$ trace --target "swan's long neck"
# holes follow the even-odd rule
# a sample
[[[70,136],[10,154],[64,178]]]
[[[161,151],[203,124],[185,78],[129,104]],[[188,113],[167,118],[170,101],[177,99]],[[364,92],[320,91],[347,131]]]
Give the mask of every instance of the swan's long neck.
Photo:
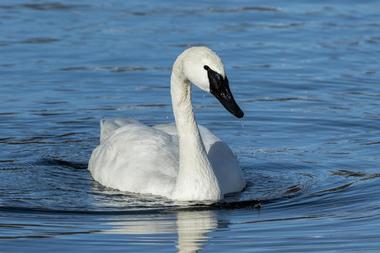
[[[176,185],[172,195],[174,199],[187,201],[194,200],[218,200],[222,198],[219,184],[212,167],[208,159],[202,139],[197,125],[195,119],[191,99],[191,85],[189,81],[183,73],[183,55],[178,57],[173,67],[171,79],[171,91],[172,103],[179,140],[179,168]]]

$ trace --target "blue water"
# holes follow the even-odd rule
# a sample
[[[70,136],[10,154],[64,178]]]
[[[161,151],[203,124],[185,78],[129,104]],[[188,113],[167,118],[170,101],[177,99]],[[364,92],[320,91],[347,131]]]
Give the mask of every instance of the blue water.
[[[30,1],[1,0],[0,8],[0,252],[279,252],[380,252],[380,34],[380,1],[296,1],[250,1],[238,0],[229,2],[197,1],[182,2],[166,1]],[[100,118],[113,116],[135,118],[147,124],[156,124],[173,121],[169,91],[170,68],[176,56],[191,45],[205,45],[214,49],[224,60],[232,91],[247,116],[238,121],[221,107],[213,97],[195,89],[193,96],[197,120],[230,145],[238,157],[249,185],[243,193],[228,196],[226,202],[211,206],[180,207],[168,200],[147,196],[141,196],[106,188],[93,181],[86,167],[90,154],[98,142]]]

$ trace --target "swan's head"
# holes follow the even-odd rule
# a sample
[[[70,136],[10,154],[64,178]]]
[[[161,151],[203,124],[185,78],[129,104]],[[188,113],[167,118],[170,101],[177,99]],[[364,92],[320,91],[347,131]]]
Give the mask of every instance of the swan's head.
[[[183,62],[183,72],[189,81],[201,89],[214,95],[228,111],[237,117],[241,118],[245,115],[235,101],[233,96],[229,87],[229,82],[224,70],[224,66],[219,56],[215,52],[208,48],[204,47],[194,47],[187,49],[184,53],[185,59]]]

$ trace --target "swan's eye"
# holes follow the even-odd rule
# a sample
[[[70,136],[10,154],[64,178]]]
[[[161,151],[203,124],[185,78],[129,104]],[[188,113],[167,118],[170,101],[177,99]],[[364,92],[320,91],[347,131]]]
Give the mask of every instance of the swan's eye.
[[[204,65],[204,69],[208,71],[209,69],[210,71],[210,67],[208,65]]]

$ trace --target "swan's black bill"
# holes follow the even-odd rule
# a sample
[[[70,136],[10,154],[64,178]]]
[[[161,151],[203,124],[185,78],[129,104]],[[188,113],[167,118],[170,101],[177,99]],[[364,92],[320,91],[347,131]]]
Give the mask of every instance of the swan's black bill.
[[[220,102],[228,111],[238,118],[242,118],[244,115],[244,113],[236,103],[232,94],[229,87],[229,82],[227,76],[224,79],[223,76],[213,70],[207,66],[204,66],[205,70],[207,70],[208,74],[208,77],[210,85],[210,91]]]

